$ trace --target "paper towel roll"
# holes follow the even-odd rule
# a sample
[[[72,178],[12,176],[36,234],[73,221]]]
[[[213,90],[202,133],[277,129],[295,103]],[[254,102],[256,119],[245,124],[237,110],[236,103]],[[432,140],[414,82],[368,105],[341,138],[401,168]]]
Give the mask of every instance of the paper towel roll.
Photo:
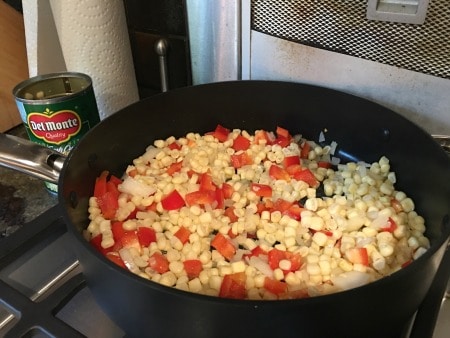
[[[32,77],[43,74],[67,71],[55,25],[50,5],[49,0],[27,0],[22,2],[24,25],[29,76]]]
[[[50,4],[67,70],[81,72],[89,75],[92,79],[101,120],[139,99],[127,26],[124,6],[122,0],[70,0],[66,1],[50,0]]]

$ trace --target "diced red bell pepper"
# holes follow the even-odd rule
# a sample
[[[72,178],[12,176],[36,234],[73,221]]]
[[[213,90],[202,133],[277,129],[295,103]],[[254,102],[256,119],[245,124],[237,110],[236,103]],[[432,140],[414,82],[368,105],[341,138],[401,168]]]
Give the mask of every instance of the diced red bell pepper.
[[[229,274],[224,276],[219,292],[219,297],[225,298],[240,299],[245,299],[246,295],[246,277],[245,272],[239,272],[237,273]]]
[[[251,249],[252,256],[266,255],[269,253],[260,247],[262,246],[259,246],[255,247],[252,251]]]
[[[307,183],[310,187],[316,187],[320,184],[319,183],[312,172],[308,169],[304,169],[294,174],[293,177],[295,179],[298,181],[303,181]]]
[[[149,258],[148,263],[150,268],[161,274],[166,272],[169,271],[169,262],[166,257],[162,254],[158,252],[154,252]]]
[[[283,199],[277,199],[270,208],[269,210],[272,211],[279,211],[284,215],[286,215],[294,219],[299,220],[300,220],[300,217],[301,213],[304,209],[297,203],[287,201]]]
[[[191,179],[194,174],[198,174],[196,172],[191,169],[190,168],[187,172],[188,177]],[[195,183],[199,182],[198,181],[198,177],[197,180],[197,182],[193,182]]]
[[[224,257],[228,260],[231,260],[235,254],[236,253],[236,249],[229,239],[228,239],[223,235],[221,233],[217,233],[215,237],[211,241],[210,245],[214,248]]]
[[[177,210],[184,206],[185,206],[185,201],[176,189],[175,189],[170,193],[162,198],[161,202],[162,206],[165,210]]]
[[[233,232],[232,228],[230,228],[227,233],[227,234],[231,240],[232,239],[233,239],[237,237],[237,234],[233,233]]]
[[[174,236],[178,238],[181,242],[183,244],[184,244],[188,241],[191,234],[191,232],[185,227],[181,226],[175,233]]]
[[[368,253],[366,248],[361,248],[356,247],[345,250],[345,254],[346,257],[351,263],[356,264],[361,264],[367,266],[369,265],[369,260]]]
[[[118,190],[118,186],[122,181],[113,175],[108,179],[109,174],[108,171],[103,171],[97,179],[94,188],[94,197],[96,197],[99,206],[103,215],[107,219],[113,219],[118,208],[118,198],[120,194]]]
[[[135,219],[138,211],[140,210],[137,208],[136,208],[131,212],[130,213],[126,219],[127,220]]]
[[[222,187],[221,188],[223,192],[223,195],[224,199],[230,199],[232,196],[234,192],[234,189],[230,184],[226,183],[222,183]]]
[[[208,173],[204,173],[200,175],[199,180],[199,186],[200,184],[199,190],[202,191],[215,191],[217,188],[212,179],[212,176]]]
[[[102,238],[103,237],[101,233],[91,238],[89,242],[95,249],[104,255],[108,254],[106,253],[112,250],[110,249],[105,249],[101,246]]]
[[[175,173],[181,171],[183,164],[183,163],[181,160],[180,162],[175,162],[173,163],[167,168],[166,172],[171,176]]]
[[[293,202],[290,202],[283,199],[277,199],[273,204],[272,209],[276,211],[280,211],[282,213],[286,212],[293,204]]]
[[[287,283],[280,281],[267,277],[265,277],[264,282],[264,288],[268,291],[276,295],[284,294],[287,290]]]
[[[196,259],[191,259],[193,260],[186,260],[183,262],[184,268],[185,272],[186,270],[187,275],[190,280],[199,276],[200,272],[203,270],[203,266],[200,260]]]
[[[107,252],[105,256],[111,261],[117,265],[121,267],[126,269],[127,268],[125,264],[118,253],[116,252]]]
[[[216,128],[212,134],[213,136],[221,142],[223,142],[227,141],[230,130],[218,124],[216,127]]]
[[[297,173],[302,171],[303,170],[303,166],[302,168],[301,164],[292,164],[288,166],[287,165],[286,170],[291,177],[292,177]]]
[[[200,205],[204,205],[208,204],[211,205],[215,200],[216,202],[216,192],[214,191],[202,191],[198,190],[200,191],[196,191],[189,193],[188,192],[185,196],[186,203],[190,206],[197,204]]]
[[[269,169],[269,175],[272,179],[277,180],[281,180],[290,181],[291,178],[288,172],[283,168],[277,165],[274,164],[273,163]]]
[[[255,132],[254,141],[255,144],[266,143],[264,144],[271,145],[272,143],[272,141],[269,135],[266,131],[262,130],[259,130]]]
[[[117,241],[121,241],[121,239],[125,233],[126,232],[123,228],[123,222],[121,221],[114,221],[112,222],[111,223],[111,228],[113,235],[114,240]]]
[[[100,176],[96,178],[96,180],[94,188],[94,197],[98,198],[104,195],[107,191],[106,182],[107,184],[107,178],[109,174],[109,172],[107,171],[103,171],[100,175]]]
[[[281,260],[286,260],[290,261],[291,265],[290,269],[283,270],[284,273],[292,272],[296,271],[300,268],[301,264],[301,256],[298,254],[296,254],[286,251],[279,250],[275,248],[268,252],[268,261],[269,265],[273,270],[277,268],[279,268],[279,264]]]
[[[272,270],[279,268],[279,262],[283,259],[285,258],[285,252],[277,249],[273,249],[268,252],[268,258],[269,266],[270,266]]]
[[[394,232],[398,227],[395,221],[390,217],[389,216],[387,225],[385,227],[381,227],[380,230],[381,231]]]
[[[266,203],[262,202],[258,202],[257,205],[257,213],[260,214],[264,211],[271,211],[269,210],[271,209],[267,208]]]
[[[137,235],[140,245],[144,247],[148,247],[151,243],[156,242],[156,233],[154,229],[149,227],[148,227],[141,226],[137,228]]]
[[[317,163],[318,167],[323,168],[324,168],[328,169],[332,167],[332,164],[330,162],[326,161],[318,161]]]
[[[257,246],[253,250],[252,249],[250,254],[247,254],[242,257],[247,258],[249,258],[253,256],[258,257],[256,256],[263,255],[267,255],[268,253],[268,252],[262,249],[261,246]]]
[[[116,187],[123,182],[122,180],[114,175],[110,175],[109,182],[113,183]]]
[[[279,126],[277,126],[276,131],[277,136],[289,139],[291,138],[291,136],[288,130]]]
[[[217,188],[215,192],[215,201],[217,202],[216,209],[223,209],[224,207],[224,196],[223,189],[221,188]]]
[[[307,159],[311,148],[310,144],[308,142],[304,142],[301,148],[300,158]]]
[[[295,203],[282,213],[285,215],[287,215],[292,218],[296,220],[300,220],[301,218],[301,213],[304,209],[299,205]]]
[[[272,189],[269,185],[254,183],[250,183],[250,190],[254,192],[257,196],[262,197],[271,197],[272,195]]]
[[[113,219],[119,206],[118,203],[118,198],[117,194],[111,191],[107,191],[106,193],[99,197],[97,199],[98,206],[99,206],[103,216],[106,219]]]
[[[234,212],[235,208],[232,206],[225,208],[224,215],[227,216],[229,218],[231,223],[238,221],[238,218]]]
[[[291,140],[290,138],[286,138],[281,136],[278,136],[273,143],[276,144],[277,144],[284,148],[288,146],[291,142]]]
[[[137,235],[137,231],[125,231],[120,240],[121,243],[124,248],[134,248],[138,250],[140,253],[141,249],[141,246]]]
[[[241,152],[243,153],[234,154],[230,156],[232,166],[237,169],[242,167],[246,165],[250,165],[253,164],[253,161],[250,155],[246,152]]]
[[[182,148],[180,144],[179,144],[175,141],[171,143],[168,146],[169,149],[174,150],[180,150]]]
[[[323,233],[324,234],[329,237],[333,236],[333,232],[329,230],[316,230],[309,228],[311,229],[309,229],[312,234],[316,233],[317,232]]]
[[[236,151],[238,151],[243,150],[243,151],[247,150],[250,146],[250,140],[243,136],[242,135],[238,135],[233,141],[233,143],[232,148]]]
[[[283,167],[286,168],[287,168],[292,165],[300,165],[300,157],[295,155],[293,156],[286,156],[283,160]]]

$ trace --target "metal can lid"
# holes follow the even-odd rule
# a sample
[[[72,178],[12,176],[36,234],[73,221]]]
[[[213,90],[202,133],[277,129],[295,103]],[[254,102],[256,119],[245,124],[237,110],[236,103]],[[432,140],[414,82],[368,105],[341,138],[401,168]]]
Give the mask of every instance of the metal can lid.
[[[13,94],[18,101],[30,104],[42,104],[55,103],[64,100],[66,96],[81,94],[88,88],[92,87],[92,79],[86,74],[75,72],[61,72],[59,73],[53,73],[35,76],[24,81],[15,86],[13,90]]]

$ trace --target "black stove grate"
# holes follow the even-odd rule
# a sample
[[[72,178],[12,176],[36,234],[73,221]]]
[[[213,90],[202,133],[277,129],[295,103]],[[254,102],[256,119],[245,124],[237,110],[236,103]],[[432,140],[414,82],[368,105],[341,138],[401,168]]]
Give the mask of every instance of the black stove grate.
[[[48,294],[41,295],[36,293],[29,297],[12,285],[14,282],[10,280],[0,280],[0,302],[11,315],[4,318],[4,328],[0,332],[5,331],[2,335],[7,338],[42,336],[53,337],[86,337],[55,315],[81,288],[85,287],[85,280],[80,272],[64,282]],[[54,207],[7,238],[3,239],[0,248],[0,269],[2,270],[21,256],[33,248],[61,235],[65,232],[65,226],[60,216],[58,208]]]

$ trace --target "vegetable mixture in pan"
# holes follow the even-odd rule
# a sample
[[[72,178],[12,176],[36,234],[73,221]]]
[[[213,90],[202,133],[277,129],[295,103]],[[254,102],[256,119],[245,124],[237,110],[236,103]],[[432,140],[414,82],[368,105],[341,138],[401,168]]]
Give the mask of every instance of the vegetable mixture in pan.
[[[324,133],[318,143],[303,139],[300,135],[292,136],[285,128],[277,127],[275,132],[259,130],[252,134],[244,130],[230,130],[218,124],[215,130],[204,135],[190,133],[180,138],[170,137],[165,140],[158,140],[129,165],[123,177],[119,178],[105,171],[98,177],[89,209],[90,223],[84,235],[101,253],[120,266],[140,276],[170,287],[202,294],[230,298],[260,300],[302,298],[337,292],[366,284],[401,269],[425,252],[430,245],[424,234],[425,228],[424,219],[416,213],[413,200],[395,188],[396,177],[386,156],[371,164],[363,162],[341,164],[334,156],[335,143],[324,145]]]

